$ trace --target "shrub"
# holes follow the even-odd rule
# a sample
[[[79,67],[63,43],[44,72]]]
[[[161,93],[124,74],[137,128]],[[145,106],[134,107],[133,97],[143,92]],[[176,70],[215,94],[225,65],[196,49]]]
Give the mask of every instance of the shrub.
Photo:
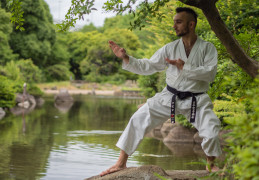
[[[42,82],[43,79],[42,72],[36,65],[35,66],[31,59],[26,59],[28,60],[19,60],[16,64],[18,67],[20,71],[21,77],[22,80],[27,83],[33,83]]]
[[[117,85],[122,84],[126,81],[126,77],[123,75],[119,74],[116,74],[109,76],[108,80],[105,82],[112,84],[116,84]]]
[[[11,62],[8,62],[5,66],[1,68],[1,74],[5,76],[9,79],[15,81],[19,81],[21,79],[21,75],[20,70],[14,61],[9,61]]]
[[[248,98],[247,99],[250,105],[250,110],[246,113],[242,114],[242,117],[235,117],[227,119],[228,128],[232,130],[229,140],[228,139],[229,153],[228,164],[233,165],[229,167],[232,174],[233,173],[236,179],[244,180],[245,179],[259,179],[259,136],[259,92],[258,85],[251,90],[247,91]],[[255,79],[255,83],[259,84],[259,79]],[[248,104],[247,102],[243,101],[243,103]]]
[[[47,79],[47,81],[51,82],[54,81],[65,81],[70,79],[71,74],[69,70],[67,65],[63,64],[56,64],[51,66],[47,68],[46,67],[45,75]]]
[[[228,120],[234,118],[240,118],[244,115],[245,111],[245,107],[243,104],[235,102],[236,101],[230,100],[215,100],[213,104],[214,104],[214,111],[217,116],[223,124],[224,126],[226,125]]]
[[[14,90],[12,81],[7,79],[6,77],[0,75],[0,83],[1,81],[0,86],[0,107],[13,107],[15,104],[15,92]]]
[[[141,89],[144,96],[146,97],[150,97],[154,96],[157,91],[157,87],[158,73],[153,74],[148,76],[139,76],[139,79],[137,80],[138,84]]]

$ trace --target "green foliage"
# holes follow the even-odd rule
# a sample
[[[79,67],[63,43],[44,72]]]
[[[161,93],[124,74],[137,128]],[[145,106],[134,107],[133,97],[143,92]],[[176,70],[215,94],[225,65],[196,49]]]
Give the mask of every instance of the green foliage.
[[[245,113],[242,117],[238,117],[232,118],[228,120],[229,125],[228,128],[232,130],[228,139],[229,153],[228,162],[230,170],[235,174],[235,178],[240,180],[251,179],[259,179],[259,150],[258,152],[259,146],[259,104],[259,90],[258,86],[259,81],[257,78],[254,83],[258,85],[255,88],[248,90],[247,91],[248,100],[250,105],[251,112]]]
[[[21,77],[22,80],[27,83],[33,83],[42,82],[43,76],[42,72],[38,67],[34,65],[31,59],[26,59],[28,60],[19,60],[16,64],[17,67],[19,68]]]
[[[129,29],[131,20],[134,18],[132,14],[126,14],[124,15],[118,15],[114,17],[105,19],[105,21],[103,26],[102,29],[101,27],[102,31],[106,31],[114,29],[115,27],[119,29]],[[138,37],[140,44],[140,48],[134,53],[136,57],[143,57],[143,54],[144,56],[147,49],[148,49],[150,44],[154,44],[156,42],[151,38],[153,35],[154,34],[150,31],[146,30],[146,28],[145,28],[141,30],[141,31],[137,29],[131,31]],[[145,23],[146,26],[149,23]]]
[[[1,81],[0,86],[0,107],[13,107],[15,103],[15,92],[13,86],[13,82],[5,77],[0,75],[0,83]]]
[[[58,27],[61,32],[67,31],[70,27],[74,27],[76,20],[84,19],[83,15],[84,16],[85,14],[89,14],[94,10],[98,10],[94,8],[93,8],[95,0],[72,0],[71,3],[71,5],[66,15],[65,14],[65,19],[61,24],[57,24]]]
[[[44,95],[42,94],[44,94],[42,90],[34,84],[28,84],[27,87],[27,92],[31,95],[36,97],[40,97]]]
[[[15,81],[22,81],[28,83],[41,82],[42,80],[42,73],[40,69],[36,66],[33,63],[31,59],[27,59],[29,60],[20,60],[16,62],[12,61],[8,62],[5,66],[0,67],[0,70],[1,74],[5,76],[9,79]]]
[[[230,30],[235,34],[239,34],[239,33],[247,31],[248,32],[256,30],[258,30],[259,14],[258,5],[258,1],[256,0],[235,0],[229,1],[221,0],[216,4],[218,8],[222,18],[227,25]]]
[[[23,31],[25,30],[23,26],[24,24],[24,20],[23,16],[24,12],[21,7],[22,2],[21,2],[18,0],[7,0],[6,7],[7,5],[8,10],[10,10],[11,14],[10,21],[11,19],[11,23],[12,23],[17,27],[15,28],[21,30],[19,31]]]
[[[21,6],[24,13],[24,19],[25,19],[23,27],[27,30],[25,31],[15,31],[11,34],[10,39],[10,45],[14,52],[18,54],[20,59],[29,59],[31,58],[35,65],[41,68],[48,65],[51,61],[50,57],[52,53],[52,47],[55,42],[55,31],[52,18],[50,14],[48,6],[44,0],[24,0]]]
[[[83,26],[80,30],[79,28],[79,32],[85,32],[98,31],[98,28],[94,26],[94,25],[92,22],[88,25]]]
[[[9,79],[13,81],[17,81],[21,80],[21,76],[19,67],[18,67],[14,61],[11,61],[7,63],[6,66],[2,67],[1,68],[1,74],[5,76]]]
[[[128,74],[132,78],[131,74],[120,71],[121,67],[122,60],[116,57],[111,50],[108,44],[108,40],[112,40],[116,42],[121,46],[125,48],[129,54],[133,54],[140,45],[138,38],[135,34],[130,31],[126,29],[108,29],[103,33],[91,32],[92,37],[88,39],[89,46],[85,48],[87,48],[87,54],[85,58],[80,62],[80,72],[84,75],[83,78],[88,81],[93,82],[95,78],[97,82],[105,82],[109,81],[106,76],[108,76],[113,82],[114,77],[118,78],[118,76],[120,80],[125,80],[125,78]],[[114,76],[116,72],[121,75]]]
[[[81,33],[83,32],[78,32],[68,33],[65,38],[66,40],[65,44],[67,45],[67,51],[69,52],[70,56],[69,62],[71,67],[70,70],[75,76],[76,79],[82,79],[82,74],[80,68],[81,61],[85,58],[88,52],[88,50],[91,46],[92,43],[97,43],[94,41],[95,37],[97,37],[101,34],[96,31],[91,31],[93,32]]]
[[[56,40],[52,47],[51,48],[51,52],[50,56],[48,60],[47,66],[68,62],[69,62],[70,55],[68,51],[67,42],[67,34],[65,33],[56,33]]]
[[[217,75],[213,84],[208,93],[212,99],[217,99],[215,98],[222,99],[221,94],[227,93],[229,95],[234,97],[238,99],[244,97],[246,90],[253,87],[253,82],[252,84],[253,79],[246,73],[236,64],[231,61],[229,56],[226,51],[226,50],[218,40],[210,35],[210,39],[216,47],[218,51],[219,60],[218,64],[218,68]],[[259,37],[252,33],[247,32],[236,35],[236,37],[239,41],[242,46],[249,56],[255,58],[253,59],[258,59],[258,55],[259,51],[258,47]]]
[[[230,99],[228,100],[215,100],[213,104],[214,104],[214,109],[213,109],[215,113],[220,120],[223,124],[225,126],[230,119],[236,118],[236,119],[240,118],[244,115],[245,111],[245,107],[241,104],[237,102],[232,100],[231,96],[230,96],[225,97]]]
[[[188,120],[184,117],[185,116],[180,114],[176,116],[176,122],[177,122],[182,126],[190,129],[195,127],[188,121],[190,120]]]
[[[1,8],[1,5],[0,8],[0,65],[5,65],[7,61],[14,60],[16,59],[16,57],[13,53],[12,49],[11,49],[8,40],[9,42],[9,37],[12,31],[12,25],[10,22],[10,14],[5,11],[5,10]]]
[[[140,76],[138,80],[137,81],[139,86],[142,90],[142,94],[146,97],[150,97],[154,96],[157,91],[157,85],[156,87],[157,83],[158,75],[157,73],[155,74],[154,74],[147,76]]]
[[[68,65],[64,64],[55,64],[55,65],[47,67],[44,73],[45,73],[45,75],[47,79],[47,81],[51,82],[52,81],[62,81],[69,80],[71,76],[71,74],[68,68]]]

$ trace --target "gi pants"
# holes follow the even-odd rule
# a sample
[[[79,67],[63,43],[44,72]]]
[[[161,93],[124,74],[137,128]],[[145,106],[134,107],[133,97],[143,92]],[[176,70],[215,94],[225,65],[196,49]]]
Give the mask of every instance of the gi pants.
[[[165,88],[161,93],[157,93],[153,98],[148,99],[146,103],[135,112],[131,118],[127,126],[118,141],[116,145],[117,147],[126,152],[129,156],[133,154],[144,137],[146,133],[147,133],[170,118],[171,110],[170,104],[171,98],[173,94],[167,90]],[[201,146],[207,156],[218,156],[222,153],[219,140],[218,135],[220,128],[220,122],[219,120],[213,111],[213,105],[208,95],[205,92],[204,95],[197,96],[197,102],[196,117],[195,122],[191,124],[198,130],[200,136],[203,140]],[[176,115],[181,114],[185,116],[190,121],[191,97],[187,100],[183,100],[177,99],[176,106]],[[186,107],[185,104],[189,104],[189,107]]]

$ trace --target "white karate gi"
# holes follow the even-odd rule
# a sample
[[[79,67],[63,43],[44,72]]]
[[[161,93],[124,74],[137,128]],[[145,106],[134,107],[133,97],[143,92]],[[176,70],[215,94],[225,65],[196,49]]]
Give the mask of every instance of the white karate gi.
[[[148,75],[161,71],[167,68],[166,75],[166,83],[179,91],[189,91],[194,93],[205,92],[209,89],[209,83],[213,81],[216,74],[217,66],[217,52],[215,47],[210,43],[198,38],[197,39],[187,59],[187,57],[182,39],[177,40],[165,45],[160,49],[149,59],[136,59],[130,56],[128,64],[123,63],[122,67],[124,69],[137,74]],[[170,118],[171,112],[171,101],[173,94],[165,88],[162,92],[158,93],[153,97],[147,100],[145,104],[133,114],[127,126],[116,145],[130,156],[136,149],[146,133]],[[207,156],[219,156],[221,153],[220,143],[218,138],[218,134],[220,129],[220,122],[219,120],[213,111],[213,105],[210,98],[207,93],[203,93],[203,94],[196,96],[197,101],[196,118],[193,125],[199,132],[199,136],[203,138],[202,147]],[[176,114],[183,114],[190,121],[191,101],[191,97],[188,98],[183,100],[176,98]],[[183,70],[179,70],[176,66],[169,64],[165,61],[165,58],[174,59],[176,60],[180,58],[185,62]]]

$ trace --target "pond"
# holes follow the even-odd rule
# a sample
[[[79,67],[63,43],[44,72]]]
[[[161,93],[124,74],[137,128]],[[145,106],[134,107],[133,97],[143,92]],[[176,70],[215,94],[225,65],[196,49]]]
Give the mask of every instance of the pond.
[[[145,101],[144,99],[124,98],[78,95],[74,97],[74,103],[63,107],[55,105],[53,96],[48,96],[44,97],[45,103],[40,107],[25,115],[9,115],[0,121],[0,180],[7,180],[11,179],[32,180],[37,179],[44,180],[66,180],[82,179],[96,175],[114,164],[119,154],[119,150],[115,145],[122,132],[126,126],[131,115],[137,110],[137,106]],[[204,166],[195,164],[204,155],[194,152],[193,145],[181,145],[169,146],[164,144],[161,140],[150,137],[146,137],[133,155],[129,159],[127,166],[158,165],[166,170],[181,169],[190,169],[194,170],[199,169],[204,169]]]

